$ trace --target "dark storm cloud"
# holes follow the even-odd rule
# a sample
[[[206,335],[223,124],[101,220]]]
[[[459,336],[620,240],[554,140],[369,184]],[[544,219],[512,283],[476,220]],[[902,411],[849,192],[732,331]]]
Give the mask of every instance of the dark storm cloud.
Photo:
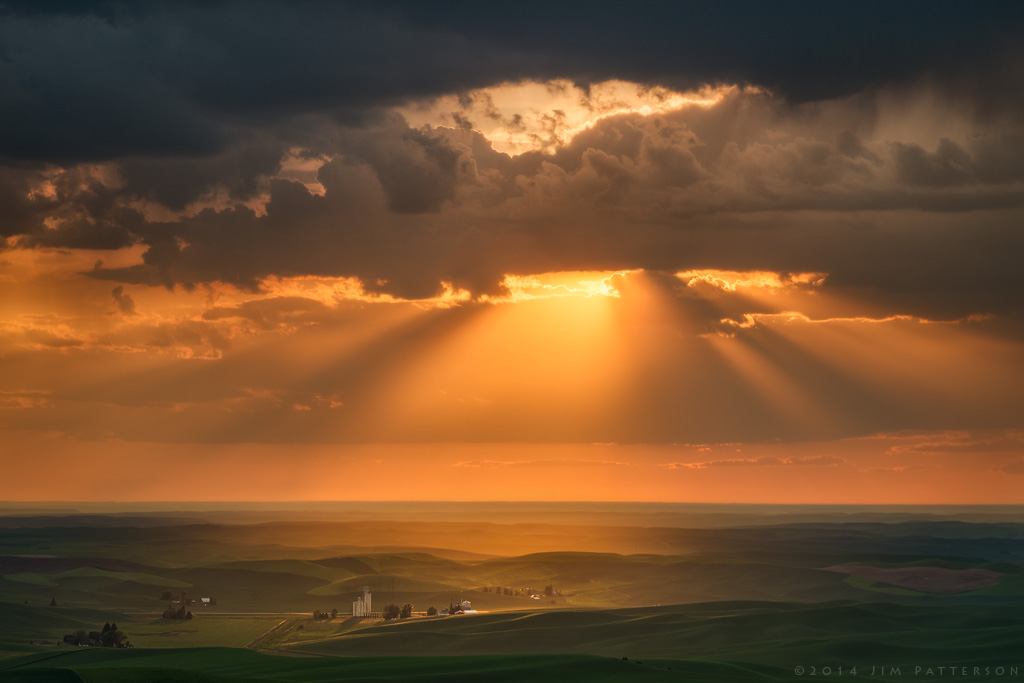
[[[993,138],[974,141],[973,149],[966,149],[947,138],[942,138],[934,152],[930,152],[917,145],[907,145],[896,143],[894,152],[897,173],[900,179],[910,184],[924,186],[945,187],[982,182],[1000,182],[1024,178],[1024,134],[1013,132]]]
[[[10,160],[57,161],[102,160],[128,156],[213,155],[238,142],[252,126],[280,123],[287,116],[329,111],[348,121],[366,118],[362,110],[444,90],[489,83],[493,63],[505,61],[477,37],[409,25],[388,10],[358,4],[258,2],[203,6],[160,2],[143,5],[103,3],[98,13],[57,5],[50,13],[32,4],[9,7],[0,25],[0,76],[4,124],[0,137],[0,157]]]
[[[16,245],[23,248],[44,247],[96,249],[118,249],[135,243],[133,235],[144,223],[142,214],[124,204],[122,192],[108,185],[85,169],[72,169],[43,173],[37,170],[0,169],[0,236],[15,236]]]
[[[280,143],[261,143],[257,142],[233,148],[221,154],[207,158],[186,157],[162,158],[137,157],[123,160],[120,164],[124,185],[121,189],[126,194],[155,201],[173,210],[179,211],[211,189],[222,188],[235,200],[244,200],[253,197],[259,190],[259,179],[271,175],[279,171],[285,150]]]
[[[87,3],[8,1],[0,5],[0,158],[64,162],[136,156],[210,155],[234,144],[247,128],[310,112],[331,112],[349,122],[363,120],[372,109],[415,98],[480,87],[507,79],[564,77],[586,82],[618,77],[688,89],[709,82],[748,82],[771,87],[792,100],[812,100],[843,95],[928,72],[942,78],[973,71],[996,72],[1018,45],[1024,12],[1019,3],[993,2],[978,7],[953,2],[819,3],[786,6],[757,2],[702,3],[652,2],[636,8],[610,3],[341,2]]]
[[[38,176],[33,178],[31,174],[0,168],[0,205],[3,209],[3,218],[0,222],[0,237],[24,234],[39,226],[46,215],[45,211],[52,208],[52,203],[41,198],[31,196],[32,180],[39,180]]]
[[[413,298],[432,296],[445,281],[479,294],[498,292],[503,274],[572,269],[644,268],[662,272],[705,267],[830,272],[828,285],[884,305],[884,313],[908,312],[944,318],[1019,307],[1024,281],[1013,257],[1020,252],[1024,145],[1018,111],[1024,7],[1018,4],[897,3],[893,4],[644,3],[639,10],[599,3],[261,3],[0,2],[0,170],[0,233],[20,247],[116,249],[141,242],[147,249],[139,266],[92,271],[91,276],[116,282],[173,286],[223,281],[254,290],[267,275],[339,275],[360,277],[367,289]],[[411,129],[389,106],[521,78],[555,78],[594,82],[614,77],[687,89],[707,83],[749,83],[773,89],[774,95],[735,92],[713,107],[655,116],[616,115],[584,131],[550,156],[531,151],[513,158],[498,152],[455,111],[456,129]],[[320,164],[321,197],[294,180],[273,177],[294,151]],[[146,202],[179,211],[204,198],[217,207],[178,217],[147,213]],[[244,203],[266,195],[265,214]],[[913,135],[930,122],[937,135]],[[97,161],[110,172],[90,172]]]
[[[124,282],[187,286],[219,280],[254,289],[267,275],[356,275],[370,288],[410,298],[432,297],[445,281],[479,294],[494,291],[506,273],[635,268],[663,271],[709,268],[830,273],[827,286],[884,304],[884,314],[906,313],[948,319],[980,312],[1005,312],[1019,305],[1024,279],[1014,260],[1022,248],[1020,170],[1010,152],[1015,136],[999,131],[977,133],[967,148],[942,139],[933,147],[868,138],[878,116],[850,116],[846,104],[796,107],[759,94],[735,94],[708,110],[691,109],[660,116],[622,115],[603,120],[549,157],[533,152],[512,158],[494,151],[479,133],[458,129],[409,130],[401,121],[339,138],[317,176],[326,193],[317,196],[297,181],[269,180],[265,216],[241,205],[162,223],[138,224],[133,233],[149,247],[140,266],[92,272],[93,276]],[[864,137],[847,127],[865,128]]]
[[[433,137],[414,130],[406,130],[397,135],[375,135],[357,143],[358,154],[373,168],[384,192],[390,209],[399,214],[410,214],[439,211],[444,202],[454,200],[457,180],[457,166],[460,154],[439,137]]]

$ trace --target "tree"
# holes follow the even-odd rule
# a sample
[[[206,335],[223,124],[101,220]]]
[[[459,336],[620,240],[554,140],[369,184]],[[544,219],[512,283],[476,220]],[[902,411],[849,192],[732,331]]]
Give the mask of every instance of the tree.
[[[52,607],[57,606],[57,602],[54,596],[51,600],[50,605],[48,605]]]
[[[161,594],[160,599],[166,601],[172,601],[174,598],[174,593],[170,590],[166,590]]]
[[[72,634],[65,634],[62,642],[73,645],[98,646],[114,648],[130,648],[134,646],[129,642],[125,633],[117,628],[115,623],[107,623],[98,631],[87,632],[81,628]]]
[[[427,609],[426,615],[427,613],[427,616],[433,616],[437,615],[437,609],[432,606]]]
[[[398,619],[401,613],[401,609],[396,604],[391,603],[384,608],[383,617],[386,622],[391,620]]]
[[[552,597],[553,596],[555,591],[554,590],[552,585],[547,585],[544,590],[544,595],[548,597]]]
[[[121,648],[126,647],[127,639],[126,635],[122,631],[115,629],[111,629],[101,634],[100,644],[104,647]]]
[[[331,619],[336,619],[337,617],[338,612],[337,608],[332,608],[331,613]]]
[[[173,605],[169,605],[167,609],[163,613],[162,617],[165,619],[175,619],[179,620],[190,619],[192,618],[191,612],[186,610],[187,609],[183,605],[176,610]]]
[[[400,613],[400,619],[406,619],[410,617],[412,613],[413,609],[413,605],[410,603],[405,603],[402,607]]]

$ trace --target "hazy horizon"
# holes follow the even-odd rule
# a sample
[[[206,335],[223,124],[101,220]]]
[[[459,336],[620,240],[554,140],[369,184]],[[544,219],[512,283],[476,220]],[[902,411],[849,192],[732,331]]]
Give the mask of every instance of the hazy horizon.
[[[352,523],[385,521],[427,523],[448,522],[511,525],[531,524],[691,529],[796,524],[895,523],[918,522],[1024,523],[1024,505],[889,505],[694,503],[542,501],[195,501],[94,502],[54,501],[17,502],[0,501],[0,526],[17,526],[17,520],[35,520],[39,523],[58,518],[75,525],[115,524],[122,519],[127,526],[145,520],[147,524],[176,524],[195,520],[224,524],[252,524],[306,522]]]

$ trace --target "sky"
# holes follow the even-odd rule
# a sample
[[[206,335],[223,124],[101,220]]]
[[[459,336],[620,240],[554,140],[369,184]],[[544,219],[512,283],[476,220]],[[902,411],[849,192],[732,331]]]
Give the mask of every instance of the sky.
[[[1024,6],[1010,2],[651,3],[275,2],[0,2],[0,500],[573,500],[789,503],[1024,503],[1024,56]]]

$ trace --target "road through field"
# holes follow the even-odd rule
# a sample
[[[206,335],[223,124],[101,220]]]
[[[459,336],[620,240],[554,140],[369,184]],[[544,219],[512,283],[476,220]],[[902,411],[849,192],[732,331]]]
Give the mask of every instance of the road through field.
[[[286,624],[288,620],[284,619],[268,630],[260,636],[243,646],[247,649],[255,649],[258,644],[266,639],[276,631]]]

